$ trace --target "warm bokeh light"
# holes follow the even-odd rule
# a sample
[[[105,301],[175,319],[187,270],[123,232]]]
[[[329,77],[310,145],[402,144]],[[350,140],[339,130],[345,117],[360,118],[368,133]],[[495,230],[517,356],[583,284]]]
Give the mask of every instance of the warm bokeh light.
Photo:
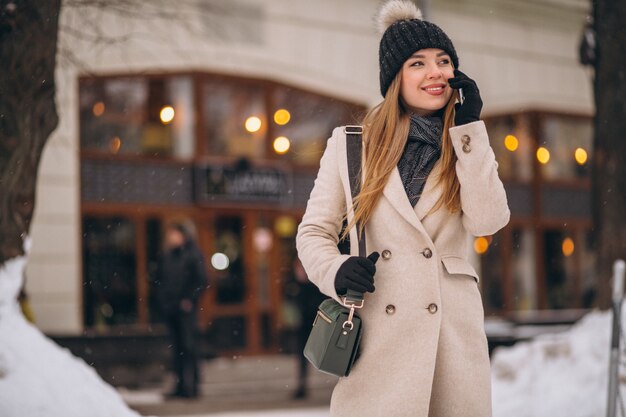
[[[211,259],[211,263],[213,267],[217,270],[224,270],[228,268],[230,262],[228,256],[223,253],[221,253],[217,252],[212,255]]]
[[[543,147],[539,147],[537,150],[536,154],[537,158],[540,163],[545,164],[549,162],[550,158],[550,153],[547,148]]]
[[[484,254],[487,250],[489,246],[489,242],[487,238],[483,237],[477,237],[474,241],[474,249],[477,254]]]
[[[511,151],[512,152],[518,149],[519,143],[518,139],[513,135],[507,135],[504,140],[504,144],[507,150]]]
[[[248,132],[253,133],[259,131],[262,125],[261,119],[260,118],[255,116],[251,116],[246,119],[245,124],[245,128]]]
[[[290,112],[285,109],[280,109],[276,111],[274,115],[274,119],[275,123],[279,125],[283,125],[287,124],[290,120]]]
[[[93,105],[92,111],[94,115],[94,116],[98,117],[102,115],[104,113],[105,109],[105,104],[102,102],[98,102]]]
[[[563,240],[562,247],[562,251],[564,255],[564,256],[568,257],[573,254],[574,250],[574,243],[572,239],[568,237]]]
[[[160,114],[161,123],[166,124],[170,123],[173,119],[175,115],[175,111],[173,107],[171,106],[165,106],[161,109]]]
[[[287,137],[281,136],[275,139],[273,143],[273,147],[276,153],[280,154],[284,154],[288,152],[290,148],[290,141]]]
[[[281,237],[291,237],[295,235],[297,227],[297,224],[293,217],[289,216],[279,216],[276,220],[274,225],[274,229],[277,234]]]
[[[576,148],[574,155],[576,161],[579,165],[583,165],[587,162],[588,156],[588,155],[585,149],[578,147],[580,148]]]
[[[116,154],[118,153],[121,147],[122,143],[121,138],[117,136],[113,138],[112,138],[109,144],[109,148],[111,152],[111,153]]]

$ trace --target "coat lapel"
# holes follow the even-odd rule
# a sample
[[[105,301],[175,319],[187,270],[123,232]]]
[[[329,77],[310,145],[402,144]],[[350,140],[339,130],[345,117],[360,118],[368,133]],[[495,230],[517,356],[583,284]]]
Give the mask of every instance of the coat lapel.
[[[435,205],[441,196],[442,194],[442,187],[437,184],[441,166],[440,161],[437,161],[435,165],[429,174],[420,198],[415,207],[415,212],[420,222],[426,216]]]
[[[384,195],[399,214],[409,223],[419,230],[423,230],[414,210],[410,203],[405,190],[397,167],[395,167],[391,173],[383,192]]]
[[[421,222],[434,206],[440,197],[442,193],[441,187],[437,185],[437,179],[439,175],[440,162],[437,162],[430,173],[426,182],[421,196],[415,208],[411,207],[410,201],[407,196],[397,167],[393,170],[383,191],[383,194],[400,215],[408,222],[420,231],[424,230]]]

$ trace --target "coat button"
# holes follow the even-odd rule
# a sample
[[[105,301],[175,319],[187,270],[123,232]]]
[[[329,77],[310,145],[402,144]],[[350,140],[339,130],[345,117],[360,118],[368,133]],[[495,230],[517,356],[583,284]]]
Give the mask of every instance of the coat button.
[[[432,251],[428,248],[427,248],[422,251],[423,256],[428,259],[432,257]]]
[[[388,260],[390,259],[392,254],[391,251],[390,251],[386,249],[382,251],[382,255],[381,253],[383,259]]]
[[[391,305],[387,305],[385,310],[388,315],[391,315],[395,313],[396,308],[395,306],[390,304]]]
[[[434,314],[437,312],[438,308],[438,307],[435,303],[431,303],[428,307],[427,310],[428,308],[429,313]]]
[[[468,153],[472,152],[471,151],[471,147],[470,145],[471,139],[469,135],[464,135],[461,137],[461,141],[463,145],[462,148],[463,152]]]

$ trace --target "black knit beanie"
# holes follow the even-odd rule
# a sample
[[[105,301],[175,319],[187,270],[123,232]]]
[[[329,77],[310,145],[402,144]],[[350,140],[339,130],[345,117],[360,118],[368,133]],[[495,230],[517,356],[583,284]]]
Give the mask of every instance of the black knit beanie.
[[[406,60],[416,51],[427,48],[436,48],[441,49],[449,54],[455,68],[459,67],[458,57],[452,42],[442,29],[433,23],[421,20],[422,15],[418,8],[411,2],[406,0],[390,0],[383,5],[378,15],[377,20],[380,32],[384,32],[381,39],[379,49],[380,83],[381,93],[384,98],[391,83]]]

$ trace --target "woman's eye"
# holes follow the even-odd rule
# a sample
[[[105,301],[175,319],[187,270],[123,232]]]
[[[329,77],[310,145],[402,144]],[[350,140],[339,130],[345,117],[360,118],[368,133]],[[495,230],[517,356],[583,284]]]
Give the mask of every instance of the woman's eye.
[[[417,61],[412,64],[410,65],[413,66],[423,66],[423,63],[421,61]]]
[[[448,59],[444,59],[440,61],[440,64],[445,65],[446,65],[450,64],[450,60]]]

